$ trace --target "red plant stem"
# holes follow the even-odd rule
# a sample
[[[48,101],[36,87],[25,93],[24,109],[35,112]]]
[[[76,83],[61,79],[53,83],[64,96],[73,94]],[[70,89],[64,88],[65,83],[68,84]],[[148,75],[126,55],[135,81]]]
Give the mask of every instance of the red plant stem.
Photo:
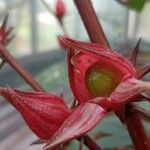
[[[85,27],[88,33],[89,37],[91,41],[91,42],[103,45],[105,47],[109,47],[109,44],[104,33],[101,25],[97,17],[93,7],[92,4],[91,0],[74,0],[74,2],[79,12]]]
[[[92,5],[91,0],[74,0],[74,1],[79,12],[86,29],[91,40],[91,42],[95,43],[102,44],[106,47],[109,47],[109,43],[108,42],[101,26],[101,25],[98,20],[95,12]],[[128,115],[128,112],[125,117],[126,122],[127,126],[128,129],[134,145],[135,145],[136,150],[150,150],[149,142],[147,136],[145,132],[142,124],[141,117],[136,113],[133,114],[135,115]],[[132,112],[132,108],[128,106],[127,110],[131,112]],[[139,147],[140,145],[140,149]]]
[[[2,57],[3,59],[4,57],[4,61],[5,61],[19,74],[32,88],[36,91],[45,91],[32,77],[19,63],[18,64],[16,60],[1,44],[0,46],[0,53]]]
[[[127,112],[125,116],[125,119],[129,133],[132,139],[134,146],[136,150],[150,150],[150,144],[148,140],[147,135],[145,133],[143,125],[141,119],[141,115],[140,117],[139,113],[132,111],[130,107],[128,110],[127,108]]]
[[[88,150],[100,150],[102,149],[98,146],[100,145],[97,145],[93,139],[92,139],[87,135],[85,135],[83,140],[85,141],[83,141],[85,145],[90,149]]]

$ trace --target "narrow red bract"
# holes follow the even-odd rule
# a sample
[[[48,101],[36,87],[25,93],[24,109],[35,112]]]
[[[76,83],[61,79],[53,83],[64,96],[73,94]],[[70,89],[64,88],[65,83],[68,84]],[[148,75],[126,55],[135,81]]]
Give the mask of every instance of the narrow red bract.
[[[78,138],[78,137],[83,135],[90,130],[96,126],[100,121],[106,113],[106,110],[96,104],[86,102],[88,103],[82,104],[77,108],[73,111],[73,112],[65,121],[60,127],[58,131],[55,134],[50,140],[45,147],[45,150],[47,149],[56,147],[58,144],[66,142],[74,138]]]
[[[8,45],[11,40],[12,40],[14,36],[12,35],[11,37],[11,33],[13,29],[12,27],[11,27],[7,29],[8,15],[7,15],[4,20],[2,26],[0,28],[0,42],[3,46],[7,46],[7,43]]]

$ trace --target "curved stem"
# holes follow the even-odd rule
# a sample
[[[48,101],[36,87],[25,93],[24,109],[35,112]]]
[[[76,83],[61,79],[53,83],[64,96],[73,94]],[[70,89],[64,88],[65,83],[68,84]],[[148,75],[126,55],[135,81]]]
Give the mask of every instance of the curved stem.
[[[128,130],[131,138],[133,142],[134,146],[136,150],[150,150],[150,144],[146,134],[141,120],[141,115],[140,117],[139,113],[132,111],[131,106],[129,108],[128,106],[125,114],[125,120],[127,127]]]
[[[85,145],[90,149],[88,150],[102,150],[99,145],[96,144],[94,140],[87,135],[85,135],[83,141]]]
[[[32,77],[17,61],[16,60],[1,44],[0,46],[0,53],[5,62],[6,62],[20,75],[32,88],[36,91],[45,91]]]

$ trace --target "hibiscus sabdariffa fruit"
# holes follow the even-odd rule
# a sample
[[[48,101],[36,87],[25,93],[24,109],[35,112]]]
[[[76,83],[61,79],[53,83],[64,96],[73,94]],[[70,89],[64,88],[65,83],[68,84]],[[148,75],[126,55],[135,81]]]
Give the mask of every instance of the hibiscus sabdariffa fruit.
[[[78,101],[78,105],[72,110],[68,108],[60,97],[44,92],[25,92],[13,89],[14,88],[0,88],[0,94],[8,100],[21,114],[25,120],[27,124],[38,137],[42,138],[42,140],[47,140],[47,145],[43,148],[46,150],[54,148],[72,139],[78,138],[82,136],[88,132],[96,126],[109,111],[113,111],[123,122],[126,106],[126,104],[130,104],[132,102],[136,102],[141,101],[141,98],[145,98],[149,101],[150,97],[146,97],[141,94],[143,92],[150,92],[150,83],[137,79],[140,78],[148,72],[150,68],[149,66],[138,70],[125,58],[110,49],[105,48],[101,45],[76,41],[62,36],[58,38],[63,47],[68,48],[68,70],[70,86],[74,95],[75,99]],[[132,56],[135,58],[135,55]],[[145,144],[148,146],[148,143]],[[132,52],[135,53],[136,51]]]
[[[94,47],[90,47],[87,43],[81,42],[79,43],[70,39],[61,37],[62,42],[66,43],[66,44],[70,45],[70,50],[68,60],[69,68],[69,72],[70,86],[72,87],[74,94],[76,98],[79,102],[84,102],[96,97],[109,97],[111,94],[121,82],[125,79],[134,77],[135,71],[132,65],[129,61],[110,49],[102,48],[104,47],[99,47],[95,44],[90,44]]]

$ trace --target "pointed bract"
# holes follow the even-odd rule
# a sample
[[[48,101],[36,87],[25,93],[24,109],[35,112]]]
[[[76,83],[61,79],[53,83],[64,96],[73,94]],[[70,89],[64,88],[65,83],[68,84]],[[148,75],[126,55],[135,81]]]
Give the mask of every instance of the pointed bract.
[[[42,144],[47,143],[47,140],[39,139],[38,139],[34,141],[30,144],[33,145]]]
[[[135,47],[131,53],[129,57],[129,61],[133,64],[134,67],[136,65],[136,61],[138,53],[141,40],[141,38],[140,38],[137,43]]]
[[[4,19],[3,23],[1,27],[3,30],[6,30],[7,25],[8,21],[8,19],[9,15],[7,14]]]
[[[70,111],[64,103],[62,99],[60,97],[54,96],[43,92],[26,92],[20,91],[10,88],[1,88],[0,90],[0,94],[8,100],[21,114],[25,120],[27,124],[32,130],[36,135],[42,139],[50,139],[53,135],[58,129],[59,127],[70,114]]]
[[[82,104],[76,108],[75,109],[72,113],[65,121],[61,126],[59,129],[44,148],[46,150],[50,148],[53,148],[59,144],[66,142],[72,139],[77,138],[84,135],[86,133],[96,126],[99,122],[104,116],[106,114],[106,110],[103,109],[103,108],[96,104],[87,102],[88,103]]]
[[[146,65],[136,70],[136,78],[140,79],[141,78],[145,76],[146,74],[150,72],[150,64]]]
[[[74,49],[77,45],[79,50],[79,48],[83,49],[86,49],[90,51],[100,51],[105,49],[106,50],[111,50],[111,49],[104,47],[103,46],[103,45],[96,44],[94,43],[90,43],[78,41],[72,39],[66,36],[58,36],[58,38],[64,47],[69,49],[69,47],[73,47],[74,45]]]

